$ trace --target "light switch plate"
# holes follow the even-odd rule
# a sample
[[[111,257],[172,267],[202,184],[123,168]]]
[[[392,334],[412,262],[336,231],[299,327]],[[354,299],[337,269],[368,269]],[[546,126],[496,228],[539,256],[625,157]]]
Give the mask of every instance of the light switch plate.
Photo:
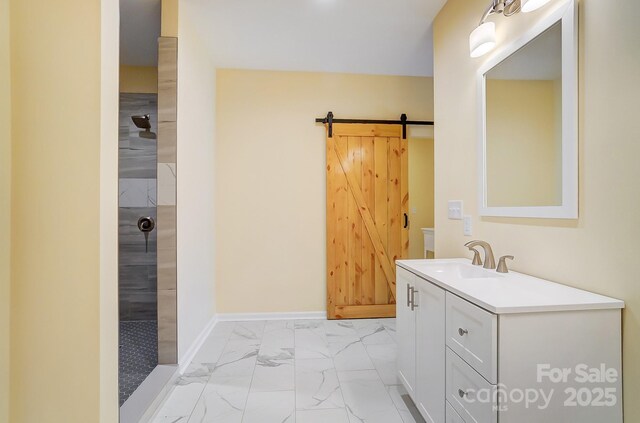
[[[463,216],[463,201],[461,200],[452,200],[448,202],[448,218],[454,220],[462,220]]]
[[[468,215],[465,215],[463,219],[463,232],[464,236],[472,236],[472,217]]]

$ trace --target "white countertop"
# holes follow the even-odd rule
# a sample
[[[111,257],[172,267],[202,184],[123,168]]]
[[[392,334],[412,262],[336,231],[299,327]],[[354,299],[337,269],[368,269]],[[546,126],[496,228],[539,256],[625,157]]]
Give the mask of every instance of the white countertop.
[[[611,309],[621,309],[625,306],[623,301],[512,271],[507,274],[502,274],[471,265],[469,259],[439,259],[437,260],[398,260],[397,265],[495,314],[506,314],[540,312]],[[460,269],[469,274],[477,274],[485,277],[464,278],[461,274]]]

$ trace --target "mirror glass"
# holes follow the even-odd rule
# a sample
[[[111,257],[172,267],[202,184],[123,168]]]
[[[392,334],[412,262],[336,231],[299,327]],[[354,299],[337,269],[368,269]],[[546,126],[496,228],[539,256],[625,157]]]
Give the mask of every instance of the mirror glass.
[[[528,207],[561,206],[563,198],[562,187],[562,137],[563,133],[562,122],[563,113],[562,96],[562,22],[559,21],[504,60],[485,73],[486,107],[485,145],[486,175],[486,207]]]

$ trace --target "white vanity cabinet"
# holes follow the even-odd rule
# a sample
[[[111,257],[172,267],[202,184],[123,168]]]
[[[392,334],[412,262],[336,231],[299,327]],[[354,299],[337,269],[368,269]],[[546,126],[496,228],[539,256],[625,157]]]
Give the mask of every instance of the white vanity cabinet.
[[[398,375],[425,420],[432,423],[618,423],[622,423],[621,310],[625,304],[621,301],[514,272],[502,275],[473,266],[466,260],[405,260],[397,262],[397,293]]]
[[[398,375],[401,381],[409,393],[411,397],[415,402],[416,362],[416,318],[415,307],[412,311],[412,303],[413,291],[417,277],[408,271],[402,268],[397,268],[396,281],[397,292],[396,329],[398,342],[397,367]]]
[[[405,294],[403,301],[398,301],[397,309],[398,359],[398,370],[399,376],[420,412],[427,422],[432,423],[444,422],[445,416],[445,403],[441,400],[445,395],[445,290],[423,280],[401,268],[397,268],[398,289]]]

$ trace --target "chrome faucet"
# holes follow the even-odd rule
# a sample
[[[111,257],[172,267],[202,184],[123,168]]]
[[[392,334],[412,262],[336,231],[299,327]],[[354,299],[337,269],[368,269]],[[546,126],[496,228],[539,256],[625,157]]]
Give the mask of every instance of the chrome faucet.
[[[492,249],[490,245],[486,241],[474,240],[476,241],[471,241],[465,244],[468,249],[474,252],[474,264],[481,264],[481,262],[477,263],[477,250],[474,249],[474,247],[479,246],[483,248],[485,253],[484,267],[486,269],[495,269],[496,267],[495,261]]]

